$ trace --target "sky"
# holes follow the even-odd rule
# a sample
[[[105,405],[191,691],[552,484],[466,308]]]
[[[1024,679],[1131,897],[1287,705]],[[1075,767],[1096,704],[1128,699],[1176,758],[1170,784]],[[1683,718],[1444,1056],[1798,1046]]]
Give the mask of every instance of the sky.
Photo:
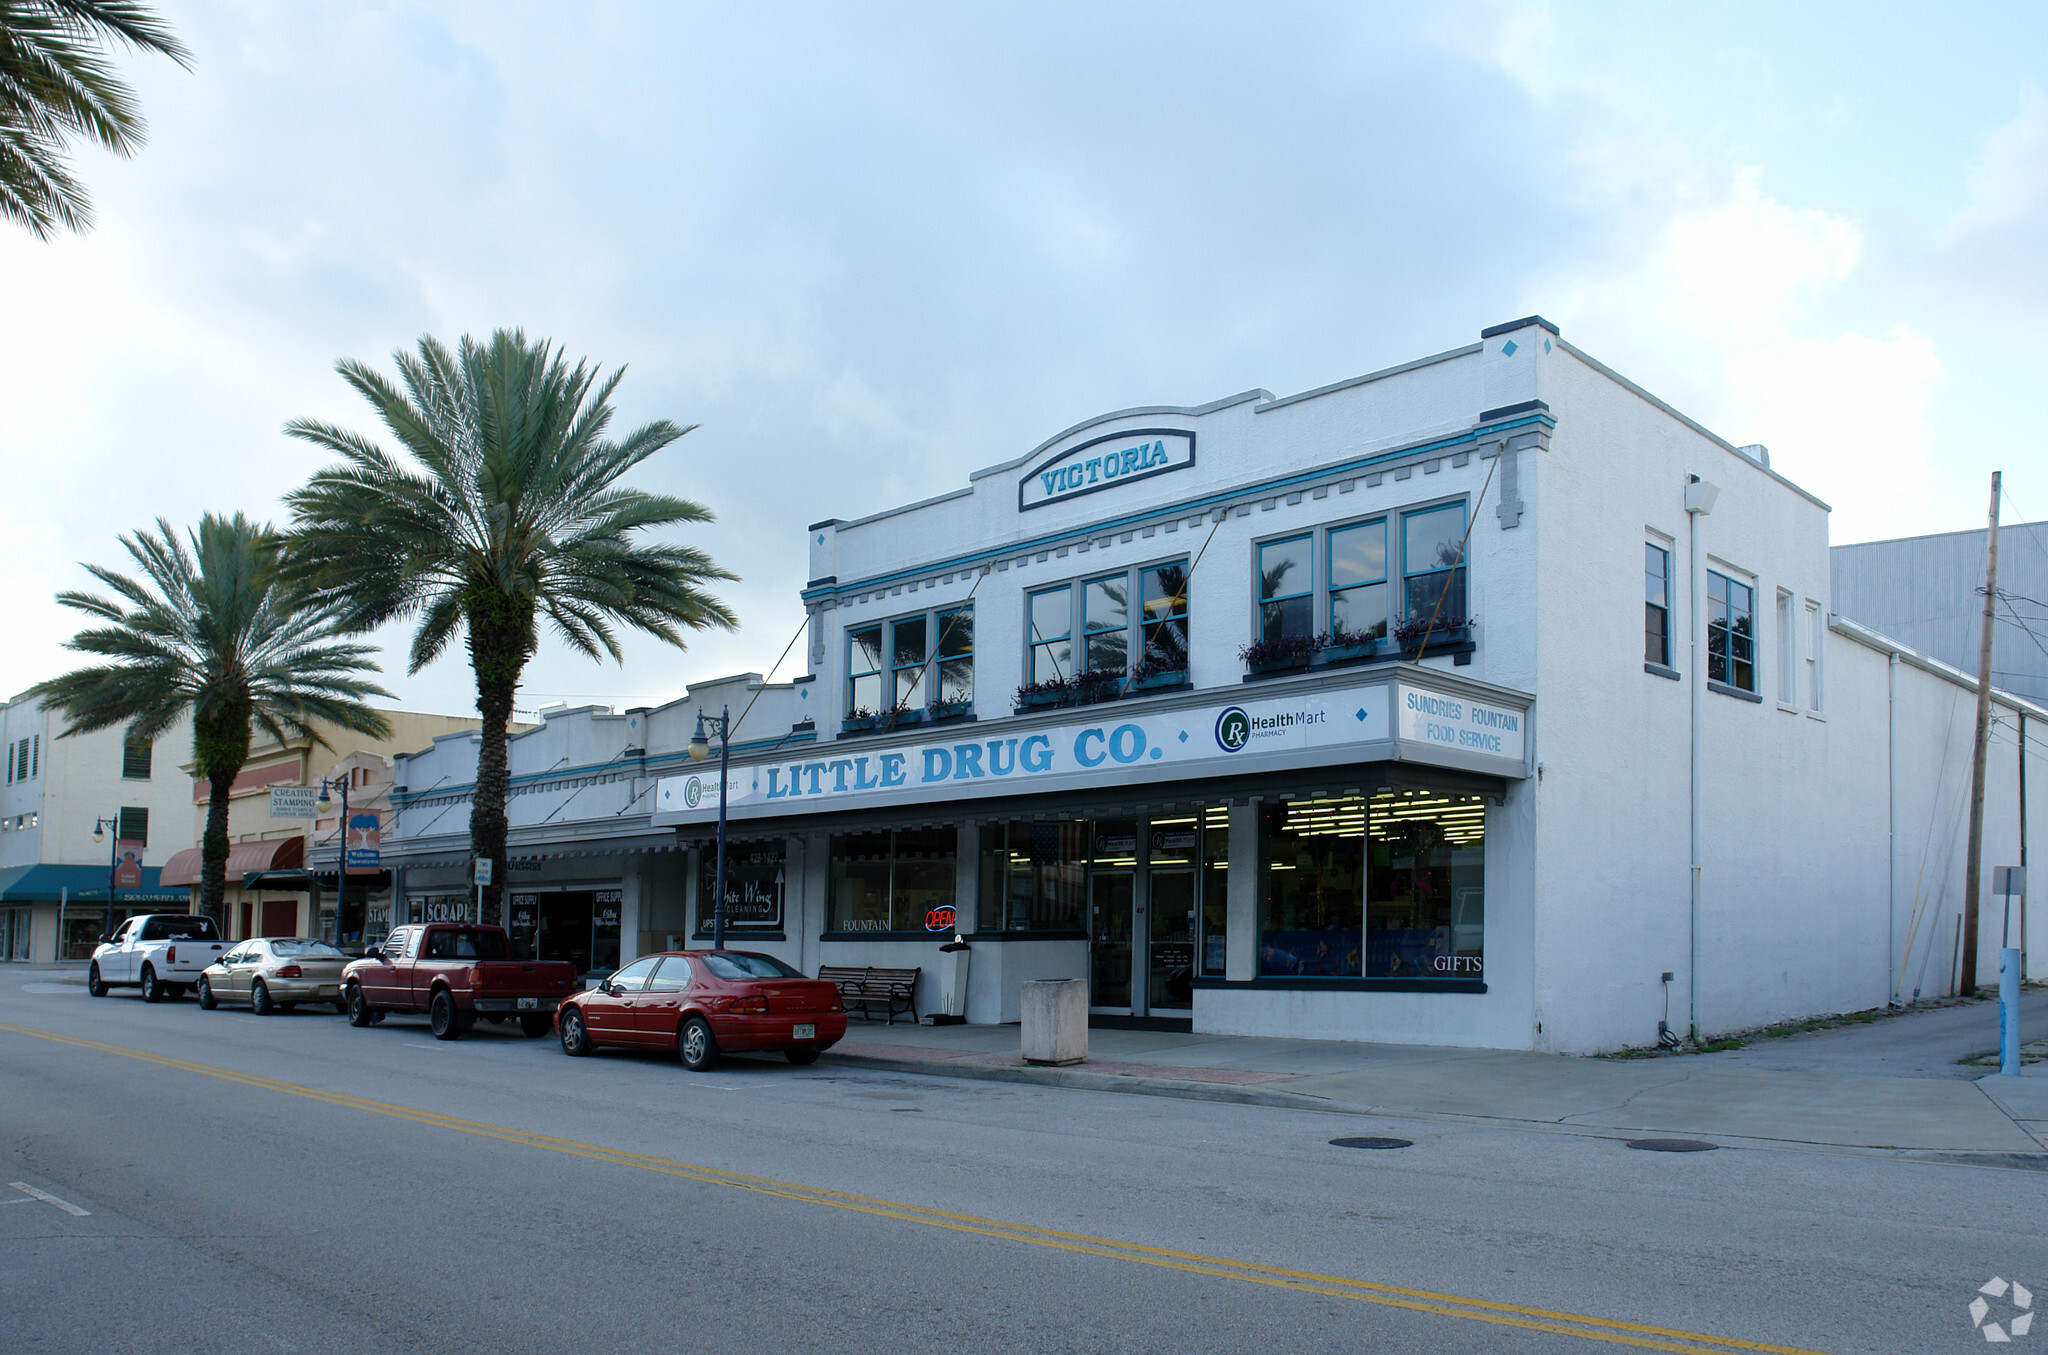
[[[1474,341],[1484,325],[1542,313],[1571,341],[1736,443],[1768,444],[1775,468],[1831,504],[1836,543],[1982,526],[1991,469],[2006,471],[2008,517],[2048,518],[2048,458],[2032,435],[2048,284],[2048,5],[1194,3],[871,4],[159,3],[194,62],[123,56],[151,128],[136,158],[79,150],[99,225],[51,244],[0,224],[0,693],[63,672],[80,619],[51,598],[91,583],[79,562],[125,565],[121,533],[238,509],[267,520],[324,457],[279,431],[294,417],[377,431],[333,364],[514,326],[625,375],[616,399],[621,427],[661,418],[698,426],[628,482],[702,501],[718,520],[687,535],[742,578],[721,588],[741,627],[694,636],[687,652],[635,637],[622,665],[594,663],[544,639],[519,704],[655,704],[720,674],[802,672],[801,607],[806,523],[865,514],[948,490],[1096,413],[1143,404],[1195,404],[1258,386],[1285,395]],[[460,650],[408,676],[403,628],[390,628],[383,681],[408,709],[472,713],[474,684]]]

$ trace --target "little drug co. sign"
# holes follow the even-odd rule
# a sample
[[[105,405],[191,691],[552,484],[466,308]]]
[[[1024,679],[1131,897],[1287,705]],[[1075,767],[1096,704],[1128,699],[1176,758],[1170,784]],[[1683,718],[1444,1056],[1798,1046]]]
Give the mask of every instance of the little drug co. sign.
[[[1118,433],[1084,443],[1048,460],[1019,482],[1019,510],[1036,508],[1128,482],[1193,466],[1195,453],[1195,434],[1186,430],[1148,429]]]
[[[1523,754],[1522,712],[1459,697],[1455,714],[1440,707],[1431,710],[1418,739],[1399,726],[1416,723],[1420,712],[1396,719],[1392,707],[1411,698],[1445,699],[1409,686],[1383,683],[1146,711],[1107,705],[1061,722],[989,737],[934,739],[867,750],[857,743],[799,758],[736,766],[730,771],[728,807],[749,815],[836,809],[902,800],[1034,793],[1095,784],[1133,783],[1341,762],[1357,758],[1416,754],[1518,778]],[[693,773],[660,780],[654,810],[657,822],[699,821],[717,813],[719,790],[716,774]],[[1439,748],[1452,757],[1431,757]]]

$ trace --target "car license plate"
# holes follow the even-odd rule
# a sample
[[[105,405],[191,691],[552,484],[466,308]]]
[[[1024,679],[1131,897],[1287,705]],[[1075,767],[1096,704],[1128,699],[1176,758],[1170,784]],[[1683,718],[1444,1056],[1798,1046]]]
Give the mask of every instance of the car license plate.
[[[528,1010],[537,1008],[538,999],[533,997],[524,997],[517,999],[518,1009]]]
[[[816,1038],[816,1029],[815,1024],[800,1024],[793,1027],[792,1038],[799,1040],[807,1040]]]

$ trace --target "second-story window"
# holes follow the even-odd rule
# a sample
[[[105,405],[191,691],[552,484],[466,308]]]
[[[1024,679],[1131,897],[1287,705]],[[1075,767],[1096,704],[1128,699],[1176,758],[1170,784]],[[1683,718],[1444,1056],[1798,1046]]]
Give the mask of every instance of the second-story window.
[[[918,710],[934,704],[972,703],[974,696],[974,624],[971,604],[929,611],[847,630],[848,711],[880,715],[892,709]]]
[[[1072,648],[1073,606],[1071,584],[1029,593],[1028,612],[1030,654],[1029,679],[1032,684],[1068,680],[1074,673]]]
[[[885,708],[882,692],[882,626],[877,625],[848,631],[849,711],[863,711],[874,715]]]
[[[917,709],[925,704],[928,627],[927,617],[921,615],[891,623],[890,660],[893,679],[893,705],[905,709]]]
[[[1155,664],[1166,670],[1187,668],[1188,650],[1188,563],[1183,560],[1141,570],[1142,606],[1142,662]]]
[[[937,700],[945,704],[970,703],[974,700],[974,674],[973,663],[974,621],[972,607],[968,606],[938,612],[936,617],[937,633],[936,643],[938,679]]]
[[[1386,638],[1388,622],[1385,519],[1379,519],[1331,530],[1328,535],[1329,625],[1330,633]]]
[[[1467,618],[1464,562],[1465,504],[1457,503],[1406,515],[1403,520],[1404,615],[1409,623],[1425,623],[1434,618],[1441,625],[1464,622]]]
[[[122,778],[127,779],[150,780],[152,772],[152,745],[148,742],[131,742],[123,742]]]
[[[1307,637],[1314,632],[1311,536],[1306,534],[1261,544],[1258,549],[1259,639],[1267,644],[1294,637]]]
[[[1086,669],[1123,672],[1127,666],[1129,650],[1128,630],[1130,617],[1128,575],[1120,574],[1086,581],[1083,591],[1083,626]]]
[[[1655,544],[1646,543],[1645,566],[1645,662],[1669,668],[1671,661],[1670,606],[1670,553]]]
[[[1743,691],[1755,692],[1753,617],[1754,589],[1750,586],[1711,569],[1708,573],[1708,678]]]

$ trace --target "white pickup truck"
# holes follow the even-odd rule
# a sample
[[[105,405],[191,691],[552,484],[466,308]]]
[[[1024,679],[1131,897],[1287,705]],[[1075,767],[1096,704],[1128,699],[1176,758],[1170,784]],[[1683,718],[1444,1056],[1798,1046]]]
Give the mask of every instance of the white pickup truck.
[[[185,914],[147,914],[130,917],[92,953],[87,989],[93,997],[105,996],[112,986],[139,985],[145,1002],[181,997],[207,967],[219,959],[224,947],[217,925],[211,917]]]

